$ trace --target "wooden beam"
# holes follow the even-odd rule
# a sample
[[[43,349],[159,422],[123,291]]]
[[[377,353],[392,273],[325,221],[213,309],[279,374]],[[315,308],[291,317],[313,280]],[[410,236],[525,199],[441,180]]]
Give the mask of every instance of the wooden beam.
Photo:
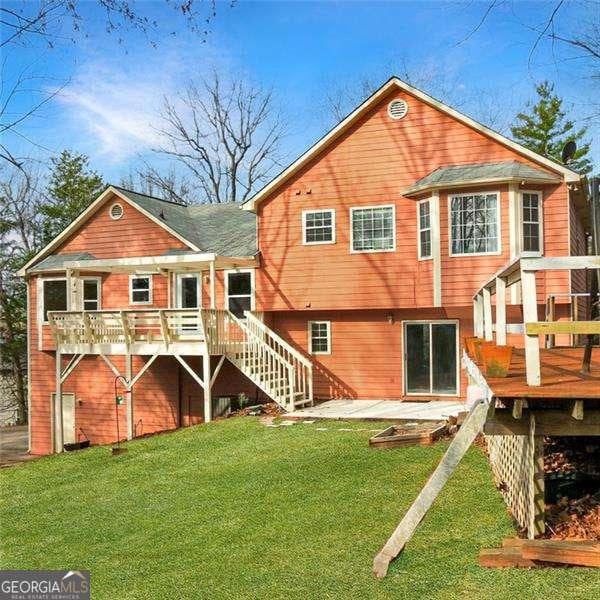
[[[493,339],[493,321],[492,312],[491,293],[489,289],[485,288],[482,290],[483,304],[483,316],[484,336],[485,340],[492,341]]]
[[[210,355],[207,351],[203,357],[203,367],[204,381],[207,383],[204,387],[204,421],[209,423],[212,419],[212,391],[210,383],[211,379],[211,372]]]
[[[542,535],[545,530],[545,482],[544,459],[544,438],[537,431],[535,415],[530,412],[529,419],[529,428],[530,442],[533,450],[532,457],[532,475],[530,478],[530,497],[532,505],[532,510],[530,511],[531,519],[528,529],[528,538],[533,539]]]
[[[506,345],[506,280],[499,276],[496,280],[496,343],[499,345]]]
[[[525,400],[518,398],[514,399],[512,409],[512,417],[517,420],[522,418],[524,406],[527,406]]]
[[[488,410],[489,403],[484,401],[476,405],[469,414],[449,446],[441,461],[392,535],[374,559],[373,568],[374,574],[381,579],[386,575],[390,562],[402,551],[406,544],[410,540],[418,526],[469,448],[473,441],[482,430]]]
[[[547,257],[531,258],[521,258],[521,269],[527,271],[558,270],[600,269],[600,255],[590,255],[588,256]]]
[[[62,367],[61,363],[62,357],[60,349],[57,349],[55,356],[55,378],[54,413],[54,436],[53,449],[55,453],[61,453],[63,450],[63,420],[62,397],[62,378],[61,380]]]
[[[593,335],[600,334],[600,321],[565,321],[543,322],[527,322],[525,325],[525,334],[530,335],[572,334],[588,334]]]
[[[125,393],[127,402],[126,405],[127,433],[127,439],[130,440],[134,438],[134,421],[133,398],[133,392],[130,383],[132,379],[132,357],[129,353],[125,355],[125,377],[128,383]]]
[[[149,368],[152,364],[158,357],[158,354],[153,354],[150,358],[142,367],[135,377],[129,381],[128,389],[131,389]]]
[[[579,421],[582,421],[584,417],[584,404],[583,400],[579,399],[572,402],[570,410],[571,417]]]
[[[570,543],[566,543],[562,540],[533,540],[524,542],[522,549],[522,554],[523,558],[530,560],[591,567],[600,567],[600,541],[594,544],[590,544],[585,542],[578,544]]]
[[[209,266],[210,290],[210,308],[214,310],[216,307],[216,291],[215,260],[211,260]]]
[[[529,271],[522,271],[521,276],[523,303],[523,319],[526,325],[533,322],[537,322],[538,318],[537,313],[537,296],[535,272]],[[541,380],[539,344],[538,336],[526,333],[524,338],[527,384],[531,386],[541,386]]]
[[[84,354],[77,354],[79,355],[74,355],[69,363],[66,368],[62,371],[61,376],[61,383],[63,383],[69,376],[84,356]]]
[[[210,380],[210,386],[212,390],[212,388],[218,375],[225,360],[226,356],[222,355],[214,371]]]
[[[473,303],[473,309],[474,331],[475,336],[482,338],[484,334],[484,316],[483,297],[481,293],[480,293],[475,296]]]
[[[112,362],[106,355],[102,354],[100,354],[100,356],[110,369],[116,377],[118,377],[122,376],[118,369],[116,367]]]
[[[600,410],[588,408],[585,412],[582,420],[573,419],[569,410],[550,409],[546,410],[538,409],[524,410],[522,419],[516,420],[512,417],[511,411],[506,409],[496,409],[493,415],[490,415],[484,426],[484,434],[489,435],[528,435],[528,421],[530,413],[535,416],[536,428],[536,434],[550,436],[597,436],[600,429]]]
[[[172,355],[177,359],[179,363],[183,366],[190,375],[198,384],[204,390],[206,386],[204,381],[191,367],[179,354]]]

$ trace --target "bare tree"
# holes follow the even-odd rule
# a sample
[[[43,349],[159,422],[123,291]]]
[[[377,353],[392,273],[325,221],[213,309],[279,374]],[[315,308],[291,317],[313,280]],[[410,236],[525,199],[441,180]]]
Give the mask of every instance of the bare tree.
[[[127,189],[140,192],[150,196],[159,197],[172,202],[183,204],[188,204],[198,200],[192,196],[192,187],[187,179],[179,175],[174,168],[164,171],[145,162],[142,168],[138,169],[127,177],[121,180],[121,186]]]
[[[5,166],[0,173],[0,203],[2,210],[0,217],[0,341],[0,370],[6,377],[0,395],[0,407],[14,409],[17,415],[17,421],[22,423],[27,421],[27,404],[26,371],[27,367],[26,350],[27,323],[26,314],[27,307],[25,283],[15,275],[16,269],[32,256],[39,247],[41,231],[41,218],[39,210],[41,195],[38,189],[39,177],[37,171],[27,169],[23,166],[19,169]]]
[[[204,80],[200,86],[190,83],[184,92],[174,100],[165,98],[162,113],[164,126],[160,131],[165,143],[157,152],[174,160],[190,178],[190,184],[198,188],[204,193],[205,201],[213,203],[245,201],[260,184],[266,183],[275,168],[279,166],[280,145],[284,132],[284,126],[274,106],[272,92],[259,89],[240,81],[224,84],[216,72],[210,80]],[[153,182],[160,185],[158,176]]]

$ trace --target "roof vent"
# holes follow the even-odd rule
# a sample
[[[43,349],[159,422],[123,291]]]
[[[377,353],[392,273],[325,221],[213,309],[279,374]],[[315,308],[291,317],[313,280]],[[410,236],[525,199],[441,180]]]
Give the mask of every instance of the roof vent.
[[[124,211],[122,205],[118,203],[114,203],[110,208],[110,215],[111,219],[116,220],[121,219],[124,213]]]
[[[407,115],[408,109],[408,105],[406,101],[401,99],[397,99],[390,102],[388,106],[388,114],[392,119],[397,120],[401,119]]]

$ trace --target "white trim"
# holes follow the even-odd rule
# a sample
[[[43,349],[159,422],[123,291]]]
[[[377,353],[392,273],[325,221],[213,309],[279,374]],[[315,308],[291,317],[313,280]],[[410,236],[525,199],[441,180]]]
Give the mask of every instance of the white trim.
[[[141,273],[137,274],[129,274],[129,305],[148,305],[152,304],[153,300],[153,273]],[[149,294],[149,298],[148,301],[133,301],[133,295],[132,280],[139,278],[149,278],[149,286],[148,290]],[[146,291],[145,289],[135,290],[138,291]]]
[[[317,208],[315,209],[311,209],[303,210],[301,215],[302,231],[302,245],[313,245],[336,244],[336,211],[332,208],[325,208],[321,209]],[[331,216],[332,239],[328,241],[312,241],[310,242],[306,241],[306,215],[312,213],[324,213],[329,212]]]
[[[224,270],[224,309],[229,311],[229,298],[230,300],[229,292],[228,275],[234,273],[250,273],[251,279],[251,292],[250,296],[251,302],[250,310],[255,312],[255,270],[252,268],[241,268],[239,269],[230,269]],[[233,298],[240,297],[246,297],[246,295],[234,295]]]
[[[417,222],[417,255],[419,261],[429,260],[433,260],[433,240],[431,202],[431,198],[426,198],[416,202]],[[421,234],[425,231],[429,231],[430,235],[430,254],[427,256],[423,256],[421,252]],[[429,210],[429,227],[424,229],[421,228],[420,219],[420,207],[427,202]]]
[[[434,319],[430,320],[424,319],[419,319],[415,320],[402,320],[402,350],[403,354],[402,367],[403,392],[404,396],[431,396],[454,397],[459,397],[461,392],[460,371],[460,321],[457,319]],[[433,347],[431,343],[431,325],[438,324],[451,324],[455,325],[456,333],[456,380],[455,378],[456,389],[456,393],[447,393],[431,392],[427,393],[421,392],[407,392],[407,381],[406,372],[407,374],[406,327],[407,324],[425,324],[429,325],[430,339],[430,365],[429,386],[431,391],[432,381],[432,374],[433,364],[431,358]]]
[[[543,208],[544,204],[543,190],[534,190],[524,189],[519,191],[518,199],[519,209],[519,233],[520,237],[519,242],[520,246],[520,255],[523,257],[541,257],[544,253],[544,212]],[[524,244],[523,195],[525,194],[536,195],[538,198],[538,224],[539,246],[541,248],[537,251],[524,251]],[[570,230],[570,223],[569,225],[569,232]]]
[[[366,205],[350,207],[349,210],[349,224],[350,230],[349,239],[350,245],[349,249],[351,254],[362,254],[396,252],[396,215],[395,204],[386,204],[384,205]],[[386,249],[360,250],[354,250],[353,245],[354,245],[353,226],[353,216],[355,211],[375,209],[380,209],[383,208],[392,208],[393,239],[393,244],[392,248]]]
[[[121,203],[115,202],[110,206],[109,211],[109,215],[112,220],[117,220],[121,219],[124,215],[124,209]],[[118,207],[121,211],[119,215],[115,216],[113,216],[113,209],[115,208]]]
[[[182,308],[181,303],[182,298],[181,279],[196,278],[197,284],[197,306],[188,308],[202,308],[202,273],[184,272],[174,272],[175,278],[175,308]]]
[[[69,295],[67,287],[67,277],[38,277],[37,319],[39,325],[48,325],[50,321],[44,320],[44,282],[49,281],[64,281],[66,290],[66,299],[67,311],[71,310]],[[38,334],[41,336],[41,328]],[[41,337],[40,338],[40,346],[41,344]]]
[[[332,351],[331,323],[332,321],[320,320],[310,320],[307,325],[308,335],[308,342],[307,347],[310,355],[331,355]],[[312,324],[326,325],[327,333],[327,351],[313,351],[312,344]]]
[[[79,279],[81,290],[80,294],[81,300],[81,310],[87,310],[85,308],[84,285],[85,281],[96,281],[97,283],[98,296],[97,299],[97,308],[91,310],[102,310],[102,276],[80,276]]]
[[[31,364],[31,345],[32,341],[31,337],[31,320],[30,315],[32,307],[30,301],[31,296],[30,291],[30,282],[26,280],[26,329],[27,333],[26,338],[26,344],[27,352],[26,357],[27,363],[27,386],[26,390],[27,410],[28,443],[28,452],[31,452],[32,448],[31,421],[31,379],[32,375]]]
[[[448,194],[447,199],[448,235],[448,256],[457,258],[466,257],[489,256],[502,255],[502,218],[501,191],[475,191],[452,194]],[[452,248],[452,199],[468,196],[483,195],[490,195],[495,193],[496,199],[497,233],[498,245],[497,250],[488,252],[460,253],[453,253]]]
[[[434,307],[442,307],[442,274],[441,249],[440,197],[438,193],[433,193],[430,199],[430,220],[432,236],[433,278],[433,303]]]
[[[127,198],[122,192],[111,186],[110,186],[95,199],[86,210],[85,210],[68,226],[41,250],[16,273],[20,276],[26,276],[28,268],[37,262],[48,254],[70,235],[95,212],[108,197],[113,194],[154,222],[195,251],[200,252],[202,251],[194,244],[184,238],[172,229],[165,223]]]
[[[487,136],[509,148],[556,173],[561,173],[564,177],[566,182],[579,182],[581,178],[577,173],[559,164],[536,153],[435,99],[396,77],[392,77],[328,133],[252,197],[241,206],[246,210],[254,210],[257,204],[270,194],[288,178],[300,169],[331,142],[338,138],[368,110],[391,90],[396,89],[407,93],[427,104],[454,118],[458,121]]]

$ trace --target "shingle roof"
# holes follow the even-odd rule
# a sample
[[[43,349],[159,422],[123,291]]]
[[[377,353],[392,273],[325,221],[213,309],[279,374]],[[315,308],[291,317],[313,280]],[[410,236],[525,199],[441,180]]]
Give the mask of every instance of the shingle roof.
[[[471,164],[440,167],[417,181],[402,193],[407,196],[431,189],[449,187],[467,183],[484,183],[488,181],[529,181],[553,183],[561,181],[559,177],[541,169],[514,160],[500,162]]]
[[[253,256],[257,253],[256,226],[256,215],[243,210],[239,203],[204,204],[187,206],[163,200],[118,187],[112,186],[132,202],[151,214],[185,239],[195,245],[203,252],[213,252],[222,256]]]
[[[79,252],[77,253],[69,253],[54,255],[49,255],[27,270],[30,272],[47,271],[56,270],[60,271],[65,269],[64,263],[68,261],[96,259],[96,257],[87,252]]]

